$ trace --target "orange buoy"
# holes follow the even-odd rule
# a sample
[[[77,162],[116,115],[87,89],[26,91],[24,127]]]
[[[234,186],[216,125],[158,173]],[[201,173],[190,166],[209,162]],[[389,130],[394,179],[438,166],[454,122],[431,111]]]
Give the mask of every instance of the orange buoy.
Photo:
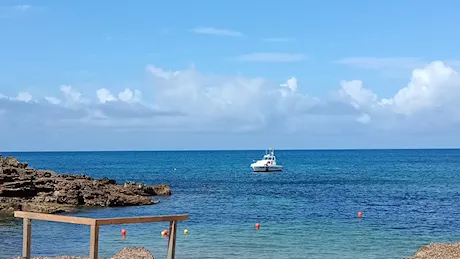
[[[362,218],[363,214],[360,210],[357,215],[359,217],[357,218]]]
[[[255,226],[256,229],[259,229],[260,228],[260,224],[258,223],[256,223]]]

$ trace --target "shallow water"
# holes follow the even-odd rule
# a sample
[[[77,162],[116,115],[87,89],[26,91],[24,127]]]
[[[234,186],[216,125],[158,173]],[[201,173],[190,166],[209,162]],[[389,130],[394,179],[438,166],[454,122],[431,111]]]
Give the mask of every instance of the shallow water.
[[[23,153],[5,153],[29,162],[32,167],[51,169],[57,172],[84,173],[94,177],[108,177],[123,182],[127,180],[153,184],[168,183],[174,193],[170,198],[160,197],[161,203],[152,206],[83,210],[72,215],[95,217],[109,217],[178,214],[189,214],[190,221],[180,222],[176,251],[176,258],[399,258],[411,256],[418,247],[433,242],[460,241],[460,209],[457,205],[460,200],[460,150],[355,150],[351,151],[277,151],[278,163],[286,167],[282,173],[266,174],[252,173],[249,164],[263,155],[263,151],[133,152]],[[89,255],[89,227],[76,225],[36,221],[33,225],[32,255]],[[103,226],[100,231],[100,257],[110,257],[125,246],[145,246],[158,258],[166,258],[167,240],[161,237],[160,231],[168,227],[168,223]],[[17,220],[0,220],[0,251],[2,257],[20,256],[22,243],[22,223]],[[122,241],[120,233],[121,228],[127,229],[127,239]],[[359,221],[356,216],[358,211],[363,211],[365,217]],[[261,230],[255,230],[254,223],[261,223]],[[186,227],[190,235],[181,234]]]

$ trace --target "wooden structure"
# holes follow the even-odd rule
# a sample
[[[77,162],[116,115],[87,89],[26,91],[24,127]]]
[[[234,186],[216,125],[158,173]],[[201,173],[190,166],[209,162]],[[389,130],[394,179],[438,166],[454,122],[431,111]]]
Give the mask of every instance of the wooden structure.
[[[76,217],[57,215],[36,213],[20,211],[15,211],[14,216],[18,218],[23,218],[23,251],[22,256],[25,258],[30,259],[31,255],[31,244],[32,220],[40,220],[75,224],[90,225],[90,259],[98,259],[99,227],[105,225],[129,224],[158,222],[170,222],[169,231],[168,254],[167,253],[168,259],[174,259],[175,255],[175,251],[177,230],[177,222],[179,221],[188,220],[188,215],[153,216],[134,217],[122,218],[109,218],[99,219]]]

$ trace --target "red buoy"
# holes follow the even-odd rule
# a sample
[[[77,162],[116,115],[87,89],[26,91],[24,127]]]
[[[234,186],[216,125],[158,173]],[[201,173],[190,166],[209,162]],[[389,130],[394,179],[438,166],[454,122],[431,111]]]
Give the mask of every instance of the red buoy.
[[[121,231],[122,239],[125,239],[126,237],[126,231],[123,227]]]
[[[260,228],[260,224],[258,223],[256,223],[255,226],[256,229],[259,229]]]
[[[363,214],[360,210],[357,215],[359,217],[357,218],[362,218]]]

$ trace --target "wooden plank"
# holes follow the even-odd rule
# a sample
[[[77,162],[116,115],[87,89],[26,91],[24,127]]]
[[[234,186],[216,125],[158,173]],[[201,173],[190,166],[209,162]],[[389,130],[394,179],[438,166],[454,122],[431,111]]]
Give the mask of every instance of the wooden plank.
[[[90,236],[90,259],[97,259],[98,257],[98,251],[99,233],[99,226],[95,225],[91,225]]]
[[[170,224],[169,232],[168,251],[168,259],[174,259],[175,257],[176,236],[177,230],[177,221],[171,221]]]
[[[95,219],[76,217],[65,216],[48,214],[37,213],[20,211],[14,211],[14,216],[18,218],[25,218],[37,220],[49,221],[67,223],[77,224],[90,225],[95,225],[96,220]]]
[[[23,221],[23,252],[22,254],[24,258],[29,259],[31,258],[31,220],[27,218],[24,218]]]
[[[96,225],[101,226],[105,225],[126,224],[146,223],[151,222],[166,222],[188,220],[188,215],[171,215],[169,216],[155,216],[139,217],[117,218],[97,219],[96,221]]]

